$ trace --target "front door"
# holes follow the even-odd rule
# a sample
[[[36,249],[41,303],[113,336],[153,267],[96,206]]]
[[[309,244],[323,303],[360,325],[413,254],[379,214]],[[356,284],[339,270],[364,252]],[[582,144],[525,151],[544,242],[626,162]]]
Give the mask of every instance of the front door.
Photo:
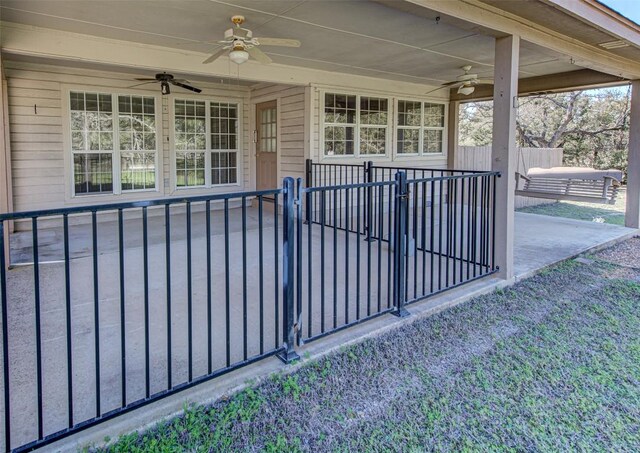
[[[277,188],[277,105],[275,100],[256,105],[256,124],[257,128],[256,133],[256,186],[257,190],[265,190]]]

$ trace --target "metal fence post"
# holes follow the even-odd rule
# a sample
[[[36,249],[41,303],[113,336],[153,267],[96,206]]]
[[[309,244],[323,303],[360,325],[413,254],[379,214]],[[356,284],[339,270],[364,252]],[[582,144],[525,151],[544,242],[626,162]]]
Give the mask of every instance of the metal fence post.
[[[295,215],[294,206],[294,201],[295,195],[294,190],[295,180],[290,177],[286,177],[283,182],[283,186],[284,190],[283,195],[284,200],[283,213],[283,333],[283,350],[277,355],[283,362],[288,364],[295,360],[300,359],[294,348],[295,340],[294,306],[295,302],[294,281],[295,250],[294,245],[295,236],[294,231],[294,219]]]
[[[312,159],[306,159],[305,164],[305,187],[307,188],[312,187],[313,183],[313,164]],[[311,219],[311,195],[308,191],[306,194],[305,213],[305,224],[310,223]]]
[[[296,253],[296,262],[294,265],[296,276],[296,320],[294,326],[294,328],[297,333],[296,337],[297,345],[302,345],[302,274],[301,269],[303,260],[302,259],[302,251],[303,247],[302,236],[303,231],[302,220],[302,178],[296,178],[296,187],[295,210],[296,214],[295,218],[296,230],[296,242],[297,246]]]
[[[373,199],[372,194],[373,192],[372,187],[368,186],[366,189],[366,199],[364,212],[365,216],[365,225],[364,225],[366,232],[366,240],[369,241],[371,240],[371,236],[372,210]],[[373,180],[373,170],[372,172],[373,162],[371,161],[366,161],[364,164],[364,174],[366,183],[371,183]]]
[[[395,212],[394,211],[396,229],[395,236],[395,270],[396,290],[395,295],[396,299],[395,303],[396,309],[392,313],[399,317],[407,317],[409,314],[405,307],[406,300],[405,293],[405,275],[406,271],[405,267],[406,263],[405,256],[407,238],[406,235],[406,223],[408,192],[408,185],[405,171],[398,171],[395,176],[396,183],[395,186],[396,193]]]

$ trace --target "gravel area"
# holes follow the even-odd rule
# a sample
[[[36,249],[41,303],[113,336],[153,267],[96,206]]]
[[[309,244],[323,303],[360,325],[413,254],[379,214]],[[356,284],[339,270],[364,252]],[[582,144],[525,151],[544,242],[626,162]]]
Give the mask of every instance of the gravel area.
[[[585,259],[567,261],[505,290],[492,293],[428,318],[412,322],[317,361],[310,361],[292,374],[276,376],[209,406],[187,407],[185,414],[146,432],[127,435],[104,449],[115,452],[158,451],[575,451],[640,451],[640,239],[633,239]]]
[[[632,267],[640,270],[640,237],[636,237],[618,244],[608,249],[602,251],[597,254],[597,257],[608,262],[624,266]]]

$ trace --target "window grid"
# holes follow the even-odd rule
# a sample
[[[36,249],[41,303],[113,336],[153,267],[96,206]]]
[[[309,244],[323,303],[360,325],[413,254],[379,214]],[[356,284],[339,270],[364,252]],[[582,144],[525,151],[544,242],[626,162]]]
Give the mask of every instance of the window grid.
[[[121,187],[123,191],[155,189],[156,185],[156,129],[155,100],[153,96],[118,95],[118,115]]]
[[[156,189],[156,158],[157,154],[156,133],[155,97],[139,95],[121,95],[110,93],[71,91],[69,94],[71,146],[73,157],[73,195],[108,194],[117,194],[127,191]]]
[[[368,96],[325,93],[324,98],[323,126],[324,130],[323,141],[324,155],[329,157],[334,156],[383,156],[387,154],[389,123],[390,116],[388,99]]]
[[[398,112],[396,120],[397,132],[396,144],[398,155],[418,155],[443,154],[445,109],[445,104],[425,102],[398,100]]]
[[[230,184],[237,183],[237,158],[238,108],[237,104],[214,102],[210,102],[211,149],[211,185]]]
[[[86,92],[77,92],[70,92],[69,100],[70,112],[71,146],[73,161],[74,194],[88,194],[113,193],[113,169],[114,133],[112,96],[106,93]]]
[[[176,187],[180,188],[199,187],[206,187],[227,184],[237,184],[238,178],[237,172],[238,130],[239,105],[235,103],[190,100],[186,99],[174,99],[174,141],[176,153],[175,159],[176,175]]]

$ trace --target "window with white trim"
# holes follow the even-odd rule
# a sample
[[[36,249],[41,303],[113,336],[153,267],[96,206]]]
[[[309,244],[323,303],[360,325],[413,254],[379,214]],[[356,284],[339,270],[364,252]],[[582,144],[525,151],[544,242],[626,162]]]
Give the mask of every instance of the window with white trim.
[[[176,187],[204,187],[228,184],[236,184],[238,180],[237,169],[239,104],[235,103],[181,99],[174,99],[174,138],[176,153]]]
[[[445,104],[426,102],[398,100],[397,127],[397,154],[412,154],[416,155],[439,154],[443,153],[445,122]]]
[[[324,139],[323,143],[325,156],[358,156],[385,155],[389,130],[389,99],[368,96],[325,93],[324,98]]]
[[[154,96],[128,95],[116,95],[112,93],[74,91],[69,93],[71,145],[73,168],[73,195],[107,194],[120,193],[125,191],[156,189],[156,158],[157,154],[155,100]],[[113,181],[121,182],[118,187]]]

